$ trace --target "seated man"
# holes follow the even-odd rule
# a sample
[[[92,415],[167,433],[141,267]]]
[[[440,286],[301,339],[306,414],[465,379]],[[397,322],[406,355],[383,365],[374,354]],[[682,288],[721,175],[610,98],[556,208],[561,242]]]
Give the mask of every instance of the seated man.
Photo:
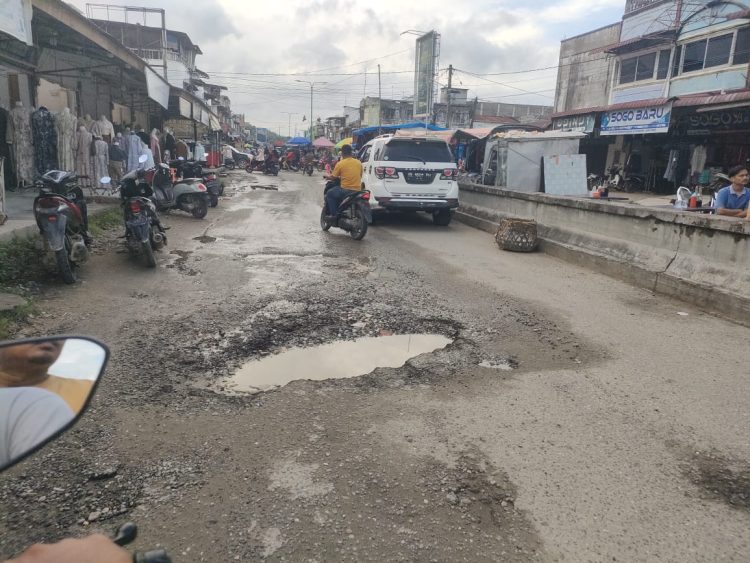
[[[718,191],[716,198],[717,215],[722,215],[736,217],[744,217],[748,216],[748,205],[750,202],[750,190],[747,186],[749,179],[748,169],[743,165],[739,165],[731,168],[728,173],[729,178],[732,183]]]
[[[353,157],[353,150],[351,145],[344,145],[341,150],[342,154],[342,160],[337,163],[331,175],[324,177],[328,180],[337,178],[340,179],[340,187],[336,186],[327,191],[325,198],[328,216],[328,220],[335,221],[339,205],[351,191],[360,191],[362,188],[362,174],[363,170],[362,163]]]

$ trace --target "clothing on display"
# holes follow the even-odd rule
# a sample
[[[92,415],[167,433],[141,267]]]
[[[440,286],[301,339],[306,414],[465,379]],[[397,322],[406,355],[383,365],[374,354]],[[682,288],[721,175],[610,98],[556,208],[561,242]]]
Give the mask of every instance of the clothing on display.
[[[10,186],[15,185],[14,176],[13,165],[11,153],[11,146],[8,140],[8,133],[10,114],[5,108],[0,107],[0,158],[4,158],[3,171],[3,178],[5,186]]]
[[[99,120],[95,121],[91,126],[90,131],[94,136],[102,137],[103,140],[110,142],[114,136],[114,126],[106,117],[102,115]]]
[[[109,144],[101,138],[97,136],[94,141],[94,155],[93,159],[94,167],[94,185],[98,188],[106,187],[101,182],[101,178],[107,176],[109,171]]]
[[[18,183],[24,185],[28,185],[32,183],[34,179],[34,148],[32,143],[31,114],[29,110],[24,107],[21,102],[16,102],[15,106],[11,111],[7,138],[8,142],[12,144],[12,152],[14,168],[15,169]]]
[[[669,181],[675,181],[679,154],[679,150],[670,150],[668,160],[668,162],[663,178]]]
[[[69,171],[74,171],[75,167],[75,158],[76,128],[77,118],[70,111],[67,107],[55,116],[55,123],[57,134],[58,167],[62,170]]]
[[[127,155],[126,166],[126,173],[138,169],[139,165],[138,159],[141,153],[140,147],[142,142],[138,135],[132,131],[131,134],[125,139],[126,147],[125,151]]]
[[[165,138],[164,143],[164,150],[169,152],[171,155],[175,154],[176,144],[176,140],[174,134],[170,130],[166,130]]]
[[[188,145],[181,139],[176,142],[175,155],[177,159],[181,157],[187,161],[188,155]]]
[[[90,133],[92,129],[95,122],[91,117],[90,114],[85,114],[85,117],[79,118],[78,123],[78,127],[84,126],[88,130]]]
[[[160,165],[162,161],[161,156],[161,149],[158,135],[159,133],[157,129],[153,129],[151,133],[150,140],[150,148],[156,165]]]
[[[82,186],[91,186],[92,167],[91,158],[91,148],[93,140],[92,134],[87,130],[85,126],[80,126],[76,134],[75,157],[75,171],[78,176],[87,176],[90,178],[80,178],[78,183]]]
[[[147,157],[147,159],[143,166],[147,170],[155,167],[154,157],[152,152],[149,147],[142,143],[140,148],[141,150],[140,154],[143,155],[144,153]]]
[[[201,162],[206,160],[206,154],[205,149],[202,143],[196,142],[194,150],[194,158],[196,162]]]
[[[694,146],[693,152],[691,158],[690,166],[693,173],[698,173],[702,172],[705,167],[707,158],[707,151],[705,146],[701,145]]]

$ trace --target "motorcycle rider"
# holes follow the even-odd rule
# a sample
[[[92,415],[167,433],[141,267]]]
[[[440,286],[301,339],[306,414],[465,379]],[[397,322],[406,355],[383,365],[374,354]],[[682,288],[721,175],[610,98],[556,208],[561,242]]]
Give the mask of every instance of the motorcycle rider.
[[[353,191],[362,191],[362,176],[363,170],[362,163],[353,157],[353,150],[352,146],[347,144],[343,146],[341,150],[342,158],[336,165],[332,173],[325,176],[325,180],[340,180],[340,184],[329,189],[325,196],[326,206],[328,214],[327,219],[334,223],[337,218],[337,211],[341,202]]]

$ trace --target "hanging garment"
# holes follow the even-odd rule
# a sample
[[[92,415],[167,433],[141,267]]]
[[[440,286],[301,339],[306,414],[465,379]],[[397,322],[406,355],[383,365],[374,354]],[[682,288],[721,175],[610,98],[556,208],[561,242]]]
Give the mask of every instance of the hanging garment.
[[[707,152],[706,147],[702,145],[699,145],[694,148],[691,158],[691,162],[690,165],[692,172],[700,174],[705,167],[706,162],[707,158]]]
[[[175,150],[175,156],[178,158],[182,157],[187,160],[188,156],[188,147],[186,143],[182,140],[177,140]]]
[[[88,130],[90,133],[92,129],[95,122],[88,113],[85,116],[78,119],[78,127],[84,126]]]
[[[57,135],[54,117],[45,106],[41,106],[31,115],[32,125],[33,142],[35,151],[35,168],[38,175],[40,176],[47,172],[58,168],[57,149]]]
[[[57,141],[58,163],[60,169],[67,171],[74,171],[75,167],[75,158],[76,128],[77,118],[66,108],[55,116],[55,122],[57,134]]]
[[[91,125],[90,132],[95,136],[102,137],[104,141],[110,142],[114,136],[114,127],[112,123],[103,116],[98,120]]]
[[[75,157],[75,171],[78,176],[87,176],[90,178],[80,178],[79,183],[83,186],[91,186],[90,176],[92,176],[91,159],[91,147],[93,140],[93,136],[88,132],[84,126],[81,126],[76,134]]]
[[[161,150],[159,140],[157,136],[152,133],[150,140],[150,148],[156,165],[160,165],[162,161],[161,156]]]
[[[174,134],[168,131],[165,136],[164,145],[164,150],[169,151],[171,155],[175,155],[176,141]]]
[[[8,132],[10,115],[8,111],[0,106],[0,156],[3,160],[3,180],[5,186],[15,186],[15,181],[10,142],[8,140]]]
[[[155,166],[154,157],[150,148],[145,144],[141,142],[139,156],[145,154],[147,157],[147,159],[143,166],[146,169],[154,168]]]
[[[202,143],[199,142],[195,144],[194,157],[195,161],[200,162],[205,161],[206,155],[205,149]]]
[[[18,104],[11,111],[7,139],[12,145],[13,166],[16,173],[18,183],[27,185],[32,183],[34,179],[34,148],[32,144],[31,117],[29,110]]]
[[[139,165],[138,159],[141,153],[140,147],[142,143],[137,134],[132,132],[125,140],[127,157],[126,166],[126,173],[138,169]]]
[[[670,150],[668,158],[668,162],[663,178],[669,181],[674,181],[676,176],[677,165],[679,156],[679,150]]]
[[[102,177],[108,176],[109,172],[109,146],[106,141],[99,138],[94,141],[94,152],[95,156],[93,157],[94,167],[94,185],[98,188],[106,187],[100,181]]]

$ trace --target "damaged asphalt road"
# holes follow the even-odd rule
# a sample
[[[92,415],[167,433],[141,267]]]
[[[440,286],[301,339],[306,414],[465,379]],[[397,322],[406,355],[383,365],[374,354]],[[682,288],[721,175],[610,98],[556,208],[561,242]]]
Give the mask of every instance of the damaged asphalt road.
[[[276,178],[237,172],[228,177],[227,195],[203,222],[179,213],[168,214],[169,246],[158,254],[158,269],[150,271],[120,252],[119,231],[110,232],[74,287],[47,287],[28,335],[73,332],[95,335],[112,346],[112,359],[89,413],[70,434],[5,475],[0,485],[0,555],[12,555],[32,542],[113,529],[129,519],[139,524],[138,550],[165,546],[176,561],[291,560],[527,561],[546,560],[743,560],[750,551],[748,381],[740,361],[729,352],[747,344],[748,330],[545,256],[499,253],[489,236],[458,224],[442,229],[419,217],[388,218],[358,243],[336,229],[323,234],[318,225],[321,178],[285,172]],[[307,381],[300,365],[300,380],[264,394],[240,394],[227,389],[225,379],[245,364],[292,349],[393,334],[437,334],[452,340],[446,347],[352,379]],[[708,334],[717,344],[698,358],[684,356],[678,346]]]

